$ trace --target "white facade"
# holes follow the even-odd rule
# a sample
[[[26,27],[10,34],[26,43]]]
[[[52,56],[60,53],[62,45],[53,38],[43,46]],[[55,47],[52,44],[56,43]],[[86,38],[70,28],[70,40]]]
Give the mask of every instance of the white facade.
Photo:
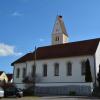
[[[5,72],[3,72],[0,76],[0,80],[1,82],[4,81],[7,83],[8,81],[8,79]]]
[[[47,85],[51,83],[58,83],[60,85],[63,83],[84,83],[85,81],[85,76],[81,74],[81,62],[85,60],[85,62],[88,58],[89,59],[91,68],[91,70],[93,81],[95,81],[94,63],[94,56],[79,56],[81,57],[76,57],[64,58],[54,59],[44,60],[40,60],[36,61],[36,77],[37,79],[36,80],[38,85],[40,83],[41,85],[45,84],[45,87],[47,82]],[[18,85],[21,85],[22,87],[23,82],[23,78],[22,74],[23,72],[23,68],[26,68],[27,70],[27,75],[28,75],[32,72],[32,68],[34,64],[34,62],[32,61],[27,61],[26,63],[22,63],[16,64],[14,66],[14,83],[15,83],[19,86],[17,87],[21,87]],[[71,76],[67,76],[67,73],[66,66],[68,62],[71,62],[72,64],[72,74]],[[59,76],[54,76],[54,65],[55,63],[59,63]],[[43,74],[43,64],[47,64],[47,77],[44,77]],[[19,68],[20,70],[20,74],[19,78],[16,78],[16,69]]]
[[[96,75],[99,71],[100,59],[100,41],[99,44],[95,54],[95,58],[96,68]]]

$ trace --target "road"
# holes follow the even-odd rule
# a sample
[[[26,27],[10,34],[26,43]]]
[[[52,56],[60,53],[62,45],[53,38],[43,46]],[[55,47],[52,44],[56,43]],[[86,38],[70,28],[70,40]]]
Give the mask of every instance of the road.
[[[46,97],[29,97],[15,98],[3,98],[0,100],[100,100],[100,98],[92,97],[75,97],[61,96],[50,96]]]

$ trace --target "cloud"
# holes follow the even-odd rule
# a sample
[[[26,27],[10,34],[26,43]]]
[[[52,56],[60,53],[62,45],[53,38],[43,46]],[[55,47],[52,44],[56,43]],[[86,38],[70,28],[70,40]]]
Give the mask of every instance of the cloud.
[[[15,11],[14,13],[13,11],[11,15],[14,16],[22,16],[23,14],[19,12]]]
[[[23,54],[21,52],[17,52],[15,51],[15,47],[13,46],[2,43],[0,43],[0,56],[12,56],[10,55],[19,56]]]

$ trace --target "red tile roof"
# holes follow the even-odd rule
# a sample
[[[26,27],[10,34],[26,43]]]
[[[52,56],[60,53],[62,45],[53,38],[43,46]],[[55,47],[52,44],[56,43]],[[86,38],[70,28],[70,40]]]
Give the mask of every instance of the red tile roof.
[[[13,74],[6,74],[8,78],[8,81],[11,81],[13,77]]]
[[[0,76],[3,72],[5,71],[0,71]]]
[[[36,58],[37,60],[48,59],[56,58],[69,57],[79,56],[86,55],[91,55],[95,54],[96,50],[98,46],[98,44],[100,40],[100,38],[96,38],[98,39],[83,40],[85,41],[72,42],[63,44],[55,45],[41,47],[37,48],[36,53]],[[34,60],[35,53],[33,52],[34,53],[29,53],[20,58],[11,64],[12,65],[13,65],[17,63],[21,63],[26,61],[30,61]]]

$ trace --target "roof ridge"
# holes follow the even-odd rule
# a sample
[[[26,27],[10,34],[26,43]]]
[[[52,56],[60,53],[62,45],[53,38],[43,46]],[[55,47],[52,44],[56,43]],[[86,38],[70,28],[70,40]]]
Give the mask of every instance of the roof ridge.
[[[46,59],[56,58],[67,57],[83,56],[86,55],[94,55],[95,51],[96,52],[98,44],[100,40],[100,38],[97,38],[93,39],[85,40],[73,42],[63,44],[55,45],[46,46],[42,47],[38,47],[37,50],[37,60]],[[27,53],[27,54],[23,56],[11,64],[12,65],[16,64],[14,63],[19,63],[23,62],[30,61],[34,60],[34,53]]]
[[[67,30],[66,30],[65,26],[64,21],[63,21],[61,16],[58,16],[58,20],[63,33],[68,36]]]
[[[62,44],[50,45],[38,47],[37,49],[42,48],[48,47],[52,47],[64,45],[69,44],[82,42],[86,42],[96,40],[100,40],[100,38],[93,38],[91,39],[82,40],[78,41],[74,41],[67,43]]]

